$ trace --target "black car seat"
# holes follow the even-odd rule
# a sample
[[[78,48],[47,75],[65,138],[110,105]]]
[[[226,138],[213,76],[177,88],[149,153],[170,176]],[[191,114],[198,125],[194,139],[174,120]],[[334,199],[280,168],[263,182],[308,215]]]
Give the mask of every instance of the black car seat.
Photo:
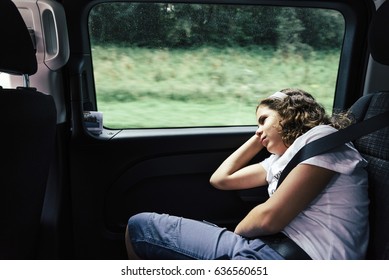
[[[52,97],[29,87],[29,76],[37,72],[37,63],[34,46],[29,32],[18,10],[11,0],[0,0],[0,32],[2,39],[0,46],[0,72],[24,76],[24,86],[14,89],[0,88],[0,126],[2,130],[1,137],[0,152],[2,164],[0,171],[0,259],[34,259],[37,255],[41,215],[48,174],[55,147],[56,119],[56,107]]]
[[[355,146],[369,162],[368,168],[369,180],[370,202],[370,239],[367,259],[389,259],[389,128],[387,127],[376,132],[370,134],[355,141]],[[377,62],[385,65],[389,65],[389,3],[387,0],[378,10],[371,23],[369,31],[369,46],[372,58]],[[389,110],[389,91],[381,91],[364,96],[353,105],[351,109],[356,117],[358,121],[369,118],[382,112]]]

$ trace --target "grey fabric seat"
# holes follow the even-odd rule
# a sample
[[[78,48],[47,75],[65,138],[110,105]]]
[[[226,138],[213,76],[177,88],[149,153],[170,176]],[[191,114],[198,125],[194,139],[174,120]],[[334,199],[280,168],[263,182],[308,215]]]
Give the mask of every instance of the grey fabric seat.
[[[28,87],[28,76],[37,72],[37,63],[34,47],[28,30],[18,10],[11,0],[0,0],[0,32],[2,39],[0,46],[0,72],[25,76],[25,87],[13,89],[6,89],[0,88],[0,126],[2,130],[2,140],[0,146],[0,152],[3,163],[0,173],[0,259],[35,259],[37,255],[41,216],[47,180],[51,161],[54,154],[55,146],[56,120],[56,107],[52,97]]]
[[[385,128],[360,138],[354,142],[355,146],[369,163],[367,169],[369,177],[370,213],[370,239],[367,259],[389,259],[389,127]],[[389,92],[377,92],[366,96],[357,101],[351,108],[358,121],[362,121],[385,111],[389,109]]]
[[[370,208],[370,239],[367,259],[389,259],[389,127],[370,134],[355,141],[355,146],[369,162],[368,169],[369,178]],[[369,33],[369,46],[371,54],[374,60],[385,65],[389,65],[389,38],[387,35],[389,31],[389,3],[387,0],[379,9],[376,14],[371,23]],[[357,121],[369,118],[382,112],[389,110],[389,88],[380,92],[373,93],[363,97],[355,103],[352,109],[357,118]]]

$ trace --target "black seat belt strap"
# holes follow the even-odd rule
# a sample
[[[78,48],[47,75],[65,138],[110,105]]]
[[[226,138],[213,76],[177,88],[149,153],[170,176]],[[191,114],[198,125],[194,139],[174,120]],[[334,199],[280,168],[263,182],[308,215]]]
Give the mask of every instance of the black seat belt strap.
[[[383,128],[389,125],[389,111],[386,111],[375,116],[357,123],[351,125],[343,129],[338,131],[316,140],[312,142],[301,148],[287,165],[282,172],[278,181],[277,188],[282,182],[293,168],[298,164],[303,161],[314,156],[324,153],[341,145],[348,142],[353,141],[363,136]]]

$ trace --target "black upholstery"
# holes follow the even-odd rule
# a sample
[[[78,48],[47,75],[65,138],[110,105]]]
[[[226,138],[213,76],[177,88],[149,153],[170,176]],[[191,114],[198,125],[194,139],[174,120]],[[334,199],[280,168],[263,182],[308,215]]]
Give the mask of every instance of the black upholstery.
[[[368,168],[369,178],[370,210],[370,239],[367,259],[389,259],[389,127],[370,134],[355,141],[355,146],[369,162]],[[385,65],[389,65],[389,2],[385,1],[379,8],[371,23],[369,30],[369,48],[373,59],[378,62]],[[389,91],[384,91],[364,96],[353,105],[352,110],[357,117],[358,121],[368,118],[389,109]]]
[[[369,177],[370,213],[370,239],[367,259],[389,259],[389,126],[378,131],[362,137],[354,142],[356,147],[369,163],[367,169]],[[360,99],[351,108],[358,121],[369,118],[389,109],[389,92],[377,92],[379,93],[370,94]]]
[[[389,1],[385,1],[379,8],[370,25],[369,34],[369,46],[371,54],[374,60],[380,63],[385,65],[389,65],[389,54],[388,50],[389,44],[389,38],[388,34],[389,24]]]
[[[4,72],[12,74],[27,74],[31,75],[37,72],[37,61],[35,55],[35,50],[28,30],[20,14],[11,0],[1,0],[0,7],[0,33],[2,37],[2,41],[0,45],[0,72]]]
[[[51,160],[54,154],[54,148],[56,128],[56,110],[54,101],[52,97],[29,88],[7,89],[0,88],[0,123],[2,139],[0,146],[2,165],[0,172],[0,259],[34,259],[37,255],[37,246],[39,235],[41,214],[49,169]],[[31,38],[17,7],[9,0],[0,0],[0,32],[2,39],[0,46],[0,71],[15,74],[34,74],[37,69],[37,63]]]

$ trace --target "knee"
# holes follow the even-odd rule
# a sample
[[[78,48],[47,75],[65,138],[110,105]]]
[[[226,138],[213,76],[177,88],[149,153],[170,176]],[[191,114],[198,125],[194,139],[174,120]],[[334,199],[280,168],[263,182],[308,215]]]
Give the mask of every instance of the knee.
[[[152,213],[144,212],[133,215],[129,218],[128,222],[129,226],[130,224],[133,225],[133,224],[136,225],[140,223],[142,224],[149,218]]]
[[[137,236],[142,236],[143,234],[149,219],[151,213],[145,213],[147,212],[143,213],[140,213],[133,216],[129,218],[126,231],[127,231],[127,236],[125,237],[128,237],[132,239],[137,239]]]
[[[135,251],[132,243],[134,239],[135,240],[138,240],[143,238],[144,231],[144,227],[147,223],[147,220],[149,216],[149,213],[142,213],[132,216],[128,221],[128,223],[126,228],[125,237],[125,241],[127,253],[129,259],[139,259],[138,255]]]

